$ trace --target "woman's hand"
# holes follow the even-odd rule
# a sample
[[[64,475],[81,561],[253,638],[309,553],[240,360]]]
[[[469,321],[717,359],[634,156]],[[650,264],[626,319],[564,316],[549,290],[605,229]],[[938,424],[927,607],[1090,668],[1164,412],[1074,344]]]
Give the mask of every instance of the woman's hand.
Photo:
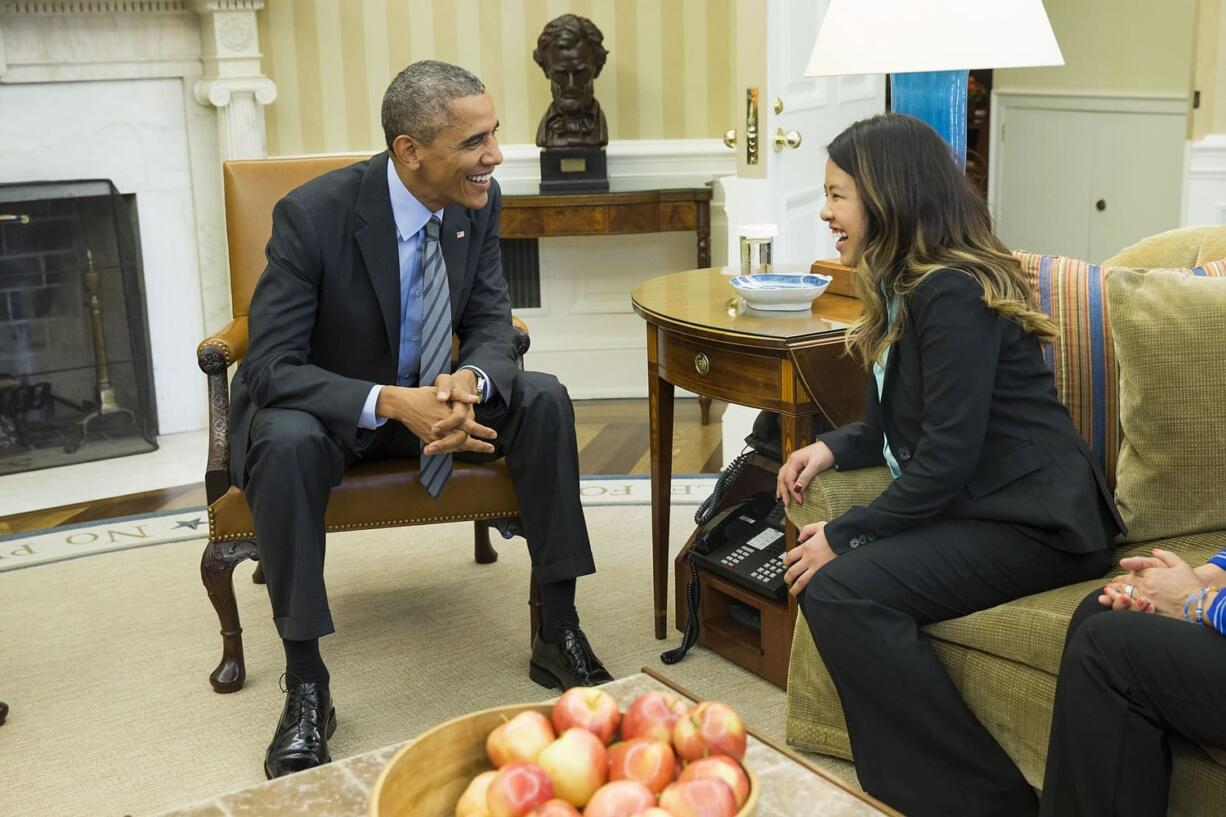
[[[799,532],[798,545],[784,553],[783,562],[788,568],[784,575],[785,581],[789,586],[789,592],[794,596],[798,596],[808,584],[816,572],[836,557],[829,545],[824,534],[825,520],[804,526]]]
[[[1149,612],[1156,612],[1167,617],[1182,618],[1184,606],[1190,593],[1206,585],[1192,568],[1172,552],[1155,547],[1152,557],[1132,557],[1121,560],[1121,566],[1132,571],[1124,576],[1118,577],[1105,587],[1099,601],[1116,609],[1133,609]]]
[[[793,499],[798,504],[803,504],[803,492],[815,475],[834,466],[834,455],[824,442],[819,441],[793,452],[779,470],[777,480],[776,498],[787,508]]]

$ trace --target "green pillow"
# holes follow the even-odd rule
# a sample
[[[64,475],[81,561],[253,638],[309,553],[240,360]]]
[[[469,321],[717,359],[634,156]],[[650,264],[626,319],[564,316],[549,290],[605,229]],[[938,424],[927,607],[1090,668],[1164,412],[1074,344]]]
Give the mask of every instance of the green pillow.
[[[1123,437],[1117,466],[1115,499],[1129,531],[1123,541],[1140,542],[1226,528],[1226,505],[1221,494],[1226,482],[1226,460],[1221,451],[1226,418],[1226,279],[1163,271],[1140,272],[1117,268],[1108,273],[1107,294],[1120,377],[1120,419]]]

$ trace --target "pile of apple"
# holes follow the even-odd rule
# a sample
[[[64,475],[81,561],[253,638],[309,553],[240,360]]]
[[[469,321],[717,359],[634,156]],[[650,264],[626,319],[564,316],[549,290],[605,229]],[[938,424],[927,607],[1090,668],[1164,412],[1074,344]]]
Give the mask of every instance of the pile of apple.
[[[746,731],[741,717],[726,703],[705,702],[689,707],[667,692],[647,692],[634,700],[623,715],[611,695],[597,688],[576,687],[564,693],[553,707],[550,719],[536,711],[524,711],[496,727],[487,738],[486,751],[494,770],[482,772],[472,780],[456,805],[455,817],[734,817],[749,795],[749,779],[740,762],[746,750]]]

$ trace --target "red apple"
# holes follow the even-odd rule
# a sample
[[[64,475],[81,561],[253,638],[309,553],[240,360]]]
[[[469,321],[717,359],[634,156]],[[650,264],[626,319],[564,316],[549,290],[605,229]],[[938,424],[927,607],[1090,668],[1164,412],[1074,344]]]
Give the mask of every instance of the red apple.
[[[674,727],[673,742],[679,756],[689,762],[713,755],[727,755],[739,760],[744,756],[747,741],[744,722],[731,706],[721,702],[702,702],[692,708],[686,716],[677,721]]]
[[[479,774],[473,778],[457,803],[454,817],[484,817],[487,813],[487,794],[490,784],[497,775],[497,771],[487,771]]]
[[[724,780],[732,789],[738,810],[744,804],[749,794],[750,785],[748,776],[739,762],[726,755],[717,755],[695,761],[687,765],[678,779],[683,782],[693,780],[711,778]]]
[[[584,810],[583,817],[632,817],[656,804],[656,797],[644,784],[631,780],[622,780],[609,783],[601,788],[594,794]]]
[[[621,719],[621,713],[615,700],[607,692],[593,687],[573,687],[565,692],[557,701],[552,711],[552,721],[556,731],[560,734],[571,728],[576,727],[587,729],[598,736],[604,744],[608,744],[616,731]]]
[[[536,807],[553,798],[554,791],[552,782],[545,770],[536,764],[517,762],[507,764],[497,771],[487,791],[486,806],[490,817],[524,817]]]
[[[538,807],[529,814],[528,817],[583,817],[576,807],[563,800],[554,798],[550,800]]]
[[[609,751],[610,772],[609,779],[614,781],[627,779],[641,782],[654,794],[658,794],[675,779],[676,759],[672,747],[667,743],[657,740],[645,738],[636,738],[614,744]]]
[[[648,737],[670,743],[675,722],[686,714],[687,706],[668,692],[654,691],[642,694],[632,702],[626,711],[621,724],[621,735],[623,739],[628,740],[638,737]]]
[[[732,789],[723,780],[709,778],[675,783],[666,788],[660,797],[659,806],[674,817],[736,817],[737,807]]]
[[[601,739],[586,729],[575,727],[566,730],[559,738],[542,750],[537,759],[537,764],[544,769],[552,781],[554,790],[558,797],[576,806],[583,807],[597,790],[606,783],[608,772],[608,753]]]
[[[538,711],[523,711],[494,729],[487,738],[486,747],[487,754],[491,762],[497,769],[511,762],[534,762],[542,749],[554,741],[557,737],[548,719]]]

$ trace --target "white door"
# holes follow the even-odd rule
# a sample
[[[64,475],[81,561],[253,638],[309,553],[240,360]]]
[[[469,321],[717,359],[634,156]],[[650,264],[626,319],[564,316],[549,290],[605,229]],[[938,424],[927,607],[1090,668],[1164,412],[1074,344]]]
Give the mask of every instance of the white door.
[[[819,217],[824,201],[822,188],[826,158],[825,146],[851,122],[884,111],[884,77],[880,75],[810,78],[803,76],[828,0],[736,0],[736,61],[733,92],[738,166],[737,176],[723,179],[728,220],[728,262],[735,267],[739,258],[738,225],[770,222],[780,229],[775,244],[775,260],[780,265],[807,267],[814,259],[835,257],[832,236]],[[723,419],[724,461],[729,461],[739,453],[757,410],[730,405]],[[746,95],[750,87],[758,87],[758,164],[748,164],[746,153]],[[775,134],[781,131],[785,138],[792,131],[801,137],[799,147],[775,147]]]

